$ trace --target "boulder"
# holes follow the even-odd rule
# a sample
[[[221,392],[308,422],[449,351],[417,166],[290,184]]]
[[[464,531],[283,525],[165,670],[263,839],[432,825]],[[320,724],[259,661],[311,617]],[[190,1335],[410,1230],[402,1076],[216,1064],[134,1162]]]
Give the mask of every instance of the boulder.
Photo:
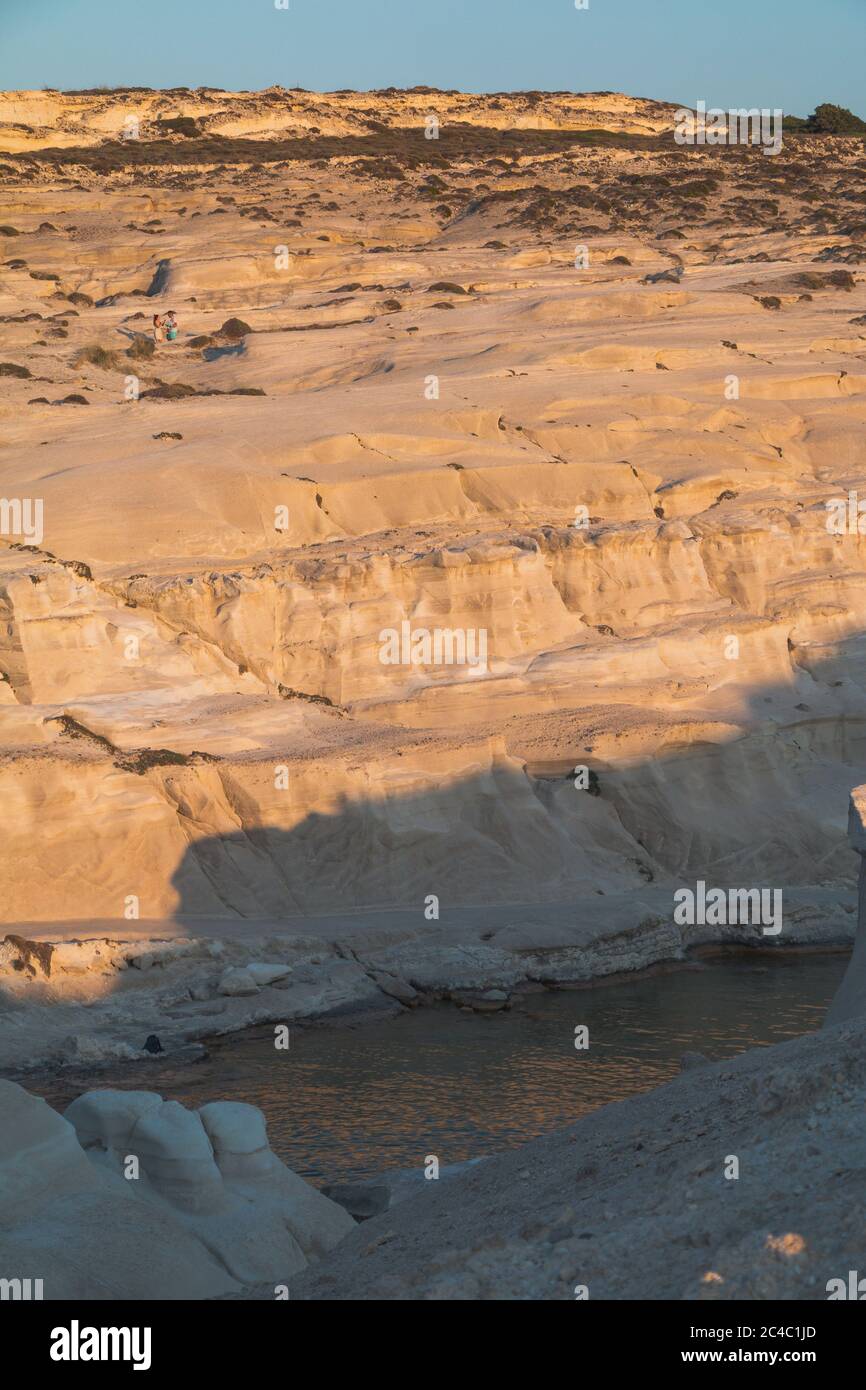
[[[357,1221],[367,1220],[389,1209],[391,1198],[390,1188],[384,1184],[362,1183],[343,1183],[324,1187],[323,1191],[329,1198],[344,1208]]]
[[[227,970],[219,980],[218,991],[221,995],[234,996],[254,995],[258,993],[259,985],[251,971],[245,967],[234,967]]]
[[[485,1155],[441,1167],[436,1180],[428,1179],[424,1167],[386,1172],[372,1180],[333,1184],[323,1187],[322,1192],[342,1206],[359,1222],[370,1219],[421,1193],[433,1194],[442,1182],[447,1182],[485,1161]]]
[[[219,1297],[238,1288],[205,1246],[174,1220],[168,1210],[158,1211],[135,1199],[134,1185],[94,1164],[79,1143],[74,1126],[39,1099],[12,1082],[0,1081],[0,1278],[42,1277],[45,1299],[195,1299]]]
[[[419,996],[417,991],[405,980],[381,971],[373,971],[371,977],[383,992],[401,1003],[411,1005],[417,1002]]]
[[[249,963],[245,968],[245,973],[251,976],[254,982],[259,986],[266,986],[291,974],[291,967],[287,964],[259,962]]]
[[[198,1113],[187,1109],[177,1101],[165,1101],[155,1108],[147,1110],[137,1121],[125,1142],[125,1147],[138,1158],[141,1166],[153,1188],[167,1201],[191,1211],[218,1210],[223,1200],[222,1182],[209,1139]]]
[[[44,1101],[31,1095],[13,1082],[0,1079],[0,1224],[28,1215],[53,1198],[96,1189],[100,1182],[77,1139],[74,1129]]]
[[[263,1215],[264,1234],[274,1225],[285,1227],[297,1242],[305,1258],[317,1257],[326,1252],[354,1227],[355,1223],[346,1211],[284,1165],[268,1147],[264,1116],[256,1107],[234,1102],[215,1102],[202,1107],[199,1114],[212,1145],[213,1151],[226,1191],[243,1200]]]
[[[212,1147],[215,1160],[223,1177],[254,1178],[270,1171],[272,1154],[269,1147],[263,1113],[254,1106],[236,1102],[214,1102],[201,1107],[199,1115]]]
[[[287,1168],[269,1148],[264,1115],[254,1106],[216,1101],[196,1112],[151,1092],[93,1091],[76,1098],[63,1117],[12,1082],[0,1082],[0,1277],[43,1277],[46,1298],[201,1299],[236,1293],[249,1285],[281,1282],[330,1249],[356,1224],[348,1213]]]
[[[136,1124],[149,1111],[161,1106],[163,1100],[157,1093],[138,1091],[118,1091],[106,1089],[89,1092],[80,1096],[67,1107],[65,1118],[74,1128],[78,1141],[82,1148],[120,1149],[128,1147],[129,1138]]]

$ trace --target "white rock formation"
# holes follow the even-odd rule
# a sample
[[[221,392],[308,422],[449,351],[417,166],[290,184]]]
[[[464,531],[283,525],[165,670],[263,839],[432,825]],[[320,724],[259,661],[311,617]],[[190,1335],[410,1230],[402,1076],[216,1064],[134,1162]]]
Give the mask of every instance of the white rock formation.
[[[866,785],[860,785],[852,791],[849,806],[848,834],[851,845],[860,857],[858,896],[858,925],[852,957],[845,975],[828,1011],[824,1026],[831,1026],[866,1014]]]
[[[250,962],[246,966],[228,968],[221,978],[218,985],[218,994],[230,997],[240,997],[257,994],[261,987],[283,980],[291,974],[291,965],[266,962]]]
[[[218,993],[230,997],[242,997],[258,993],[259,985],[249,968],[234,967],[226,971],[219,981]]]
[[[252,962],[245,968],[258,986],[268,985],[286,978],[291,972],[291,967],[285,964],[266,962]]]
[[[345,1211],[285,1167],[269,1148],[264,1117],[254,1106],[213,1102],[197,1113],[149,1092],[93,1091],[76,1099],[63,1117],[13,1082],[0,1081],[0,1278],[42,1278],[47,1299],[200,1299],[232,1293],[251,1283],[280,1283],[332,1248],[355,1224]]]

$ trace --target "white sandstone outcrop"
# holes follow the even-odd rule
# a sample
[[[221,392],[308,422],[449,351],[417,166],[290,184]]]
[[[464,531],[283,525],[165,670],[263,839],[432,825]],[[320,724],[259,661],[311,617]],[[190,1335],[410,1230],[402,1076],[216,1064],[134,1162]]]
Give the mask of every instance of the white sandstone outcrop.
[[[0,855],[0,915],[11,923],[124,922],[127,896],[138,897],[142,920],[219,916],[247,921],[420,905],[431,892],[455,904],[570,902],[695,877],[785,887],[847,885],[853,862],[838,811],[862,761],[866,535],[827,528],[851,493],[863,490],[861,437],[866,419],[862,272],[817,268],[832,252],[852,261],[843,203],[824,190],[857,182],[859,145],[843,138],[779,155],[780,203],[756,200],[747,279],[740,256],[742,177],[767,172],[761,152],[691,151],[688,163],[721,181],[717,199],[684,207],[663,151],[641,153],[638,183],[619,178],[634,152],[572,147],[567,160],[536,159],[537,129],[666,129],[672,109],[621,95],[540,94],[529,118],[522,98],[438,94],[440,118],[506,126],[530,141],[510,172],[509,199],[449,191],[478,204],[443,245],[422,171],[407,167],[399,201],[363,161],[335,160],[329,173],[334,201],[293,220],[290,274],[262,255],[258,210],[280,217],[319,176],[299,164],[251,169],[243,200],[222,167],[203,164],[191,189],[160,151],[145,198],[154,239],[145,250],[127,220],[143,194],[76,159],[68,181],[52,156],[37,179],[5,166],[4,200],[22,270],[8,277],[4,332],[12,344],[0,410],[15,427],[0,462],[7,501],[39,457],[45,529],[37,544],[0,546],[0,793],[6,813]],[[200,128],[270,141],[302,119],[324,133],[413,124],[424,98],[408,93],[355,96],[182,95]],[[251,330],[234,352],[160,350],[152,365],[162,383],[196,398],[126,401],[116,367],[93,367],[93,348],[127,343],[142,292],[156,308],[183,302],[185,343],[219,338],[228,307]],[[123,95],[0,94],[0,142],[32,151],[69,139],[95,145],[125,120]],[[594,273],[576,276],[568,221],[539,246],[539,178],[559,219],[575,216],[574,188],[611,205],[591,235]],[[62,335],[63,391],[84,392],[87,410],[53,408],[42,333]],[[166,94],[139,93],[141,152],[158,136]],[[413,390],[420,359],[451,364],[441,399]],[[381,300],[371,277],[401,288],[398,309]],[[484,632],[487,670],[461,659]],[[403,624],[422,640],[413,659],[403,660]],[[381,633],[400,634],[401,661],[388,660]],[[286,390],[285,350],[292,332],[292,390]],[[63,286],[77,308],[48,308]],[[437,658],[429,633],[453,634]],[[56,227],[58,198],[75,232]]]
[[[851,845],[860,857],[858,896],[858,925],[852,957],[845,975],[828,1011],[824,1026],[832,1026],[863,1015],[866,1011],[866,785],[860,785],[852,791],[849,806],[848,834]]]
[[[252,1283],[280,1283],[332,1248],[355,1224],[347,1212],[292,1172],[270,1151],[263,1114],[253,1106],[217,1101],[195,1112],[150,1092],[92,1091],[73,1101],[64,1117],[11,1081],[0,1081],[0,1278],[42,1278],[47,1299],[197,1299],[231,1294]]]
[[[280,964],[261,962],[251,962],[245,966],[229,968],[220,979],[218,987],[219,994],[231,997],[239,997],[256,994],[262,986],[266,986],[285,979],[291,972],[291,966]]]
[[[219,981],[218,993],[230,997],[241,997],[257,994],[259,990],[259,985],[250,970],[244,967],[235,967],[226,971]]]

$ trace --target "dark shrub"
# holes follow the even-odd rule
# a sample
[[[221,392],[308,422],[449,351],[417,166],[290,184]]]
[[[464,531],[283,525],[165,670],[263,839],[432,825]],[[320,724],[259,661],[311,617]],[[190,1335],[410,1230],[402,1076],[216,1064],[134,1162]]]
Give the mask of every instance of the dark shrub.
[[[234,317],[225,321],[219,331],[220,335],[231,339],[238,340],[252,332],[251,327],[241,319]]]
[[[145,398],[174,400],[196,395],[197,393],[194,387],[181,383],[170,383],[160,382],[158,385],[139,394],[141,399]]]
[[[132,342],[127,350],[127,356],[134,360],[146,360],[153,357],[155,353],[156,347],[154,340],[142,334],[136,334]]]
[[[198,123],[194,118],[186,116],[179,116],[172,118],[159,118],[156,123],[161,131],[180,135],[189,138],[194,138],[201,133]]]
[[[77,354],[74,360],[74,365],[79,366],[85,363],[95,366],[104,370],[118,370],[122,366],[117,352],[95,344],[84,346]]]
[[[847,109],[830,103],[823,103],[817,107],[806,123],[806,129],[814,133],[843,134],[866,134],[866,123]]]

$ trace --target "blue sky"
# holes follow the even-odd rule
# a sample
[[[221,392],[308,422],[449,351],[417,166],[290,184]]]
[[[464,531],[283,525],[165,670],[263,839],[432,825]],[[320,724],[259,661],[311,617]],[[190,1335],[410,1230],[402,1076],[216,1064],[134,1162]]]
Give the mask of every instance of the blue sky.
[[[577,11],[573,0],[289,0],[289,11],[276,10],[273,0],[0,0],[0,88],[77,87],[126,84],[159,87],[210,85],[234,90],[278,84],[320,90],[424,84],[470,91],[526,89],[618,90],[694,106],[701,97],[710,105],[778,107],[805,116],[826,99],[865,113],[866,0],[589,0],[589,10]]]

